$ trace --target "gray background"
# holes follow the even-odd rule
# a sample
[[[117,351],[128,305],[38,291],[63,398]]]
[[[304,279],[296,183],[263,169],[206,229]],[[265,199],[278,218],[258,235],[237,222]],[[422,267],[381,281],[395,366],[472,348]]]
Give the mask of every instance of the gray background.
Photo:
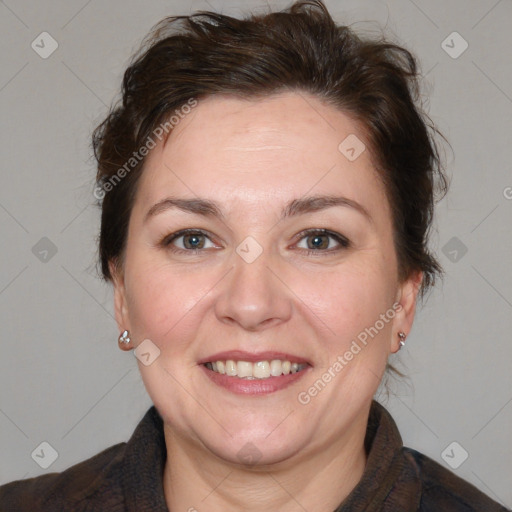
[[[166,15],[187,14],[196,9],[212,9],[236,15],[251,8],[266,9],[265,1],[126,1],[72,0],[37,1],[7,0],[0,3],[0,51],[1,165],[0,211],[2,262],[0,269],[0,416],[1,444],[0,483],[64,469],[113,444],[127,440],[151,402],[140,379],[133,354],[118,350],[111,289],[97,278],[94,265],[99,218],[92,194],[95,169],[89,145],[90,134],[116,95],[127,60],[151,26]],[[431,116],[451,142],[454,152],[446,155],[452,186],[449,196],[439,204],[437,227],[432,242],[447,272],[444,284],[433,291],[417,315],[415,326],[399,358],[410,379],[393,385],[395,396],[380,396],[398,423],[405,443],[449,467],[441,454],[455,440],[470,456],[454,471],[506,506],[512,506],[512,269],[512,52],[512,4],[511,0],[391,1],[349,0],[326,2],[338,22],[353,23],[357,30],[376,33],[380,24],[388,35],[417,53],[426,79],[424,92]],[[59,453],[49,469],[42,469],[30,455],[45,440]],[[58,42],[58,49],[45,60],[30,45],[45,30]],[[470,46],[456,59],[445,51],[459,52],[464,41],[446,37],[456,30]],[[460,461],[461,448],[455,447],[450,460]],[[278,9],[288,2],[271,2]]]

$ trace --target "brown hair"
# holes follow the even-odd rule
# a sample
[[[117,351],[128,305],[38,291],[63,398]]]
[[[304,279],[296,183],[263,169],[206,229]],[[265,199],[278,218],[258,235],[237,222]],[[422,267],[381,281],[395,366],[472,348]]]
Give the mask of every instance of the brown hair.
[[[110,261],[121,270],[131,211],[145,158],[133,160],[133,156],[146,142],[157,127],[174,115],[188,102],[217,94],[229,94],[247,98],[256,98],[287,90],[305,91],[312,94],[358,121],[364,129],[375,166],[385,185],[393,216],[394,232],[400,278],[404,279],[414,271],[423,271],[422,293],[433,284],[436,276],[442,274],[442,268],[426,246],[432,222],[436,188],[442,194],[446,193],[447,183],[435,141],[438,131],[419,105],[419,74],[415,59],[409,51],[382,38],[378,40],[363,39],[350,28],[336,24],[321,1],[298,1],[285,11],[251,16],[242,20],[224,15],[208,12],[166,18],[156,25],[124,74],[121,102],[112,108],[105,120],[93,132],[93,147],[98,164],[97,185],[103,193],[99,254],[104,280],[111,280]],[[112,182],[124,167],[122,179]]]

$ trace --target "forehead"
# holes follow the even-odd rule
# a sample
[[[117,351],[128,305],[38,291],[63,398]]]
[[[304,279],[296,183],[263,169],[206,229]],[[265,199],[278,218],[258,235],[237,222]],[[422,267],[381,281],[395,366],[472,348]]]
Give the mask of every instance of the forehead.
[[[137,204],[149,206],[163,197],[166,192],[191,197],[197,196],[234,202],[240,200],[249,203],[280,206],[285,200],[303,195],[309,191],[316,193],[328,193],[339,192],[359,202],[381,202],[386,199],[382,184],[375,171],[369,150],[365,150],[353,161],[347,157],[345,140],[358,152],[364,147],[364,134],[360,125],[337,109],[306,93],[289,92],[260,99],[249,100],[223,96],[213,96],[200,101],[173,129],[165,145],[161,142],[148,155],[139,187]]]

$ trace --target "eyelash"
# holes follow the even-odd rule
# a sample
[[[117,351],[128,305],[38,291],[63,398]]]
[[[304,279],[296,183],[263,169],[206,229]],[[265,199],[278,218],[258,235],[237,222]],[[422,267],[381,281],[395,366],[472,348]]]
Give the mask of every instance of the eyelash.
[[[337,233],[324,229],[308,229],[298,233],[299,241],[308,236],[321,235],[326,235],[336,240],[341,247],[334,249],[321,250],[303,249],[308,256],[319,256],[328,255],[343,249],[349,248],[351,244],[347,238]],[[185,229],[167,236],[161,241],[159,245],[176,253],[198,254],[206,249],[182,249],[172,246],[172,242],[181,237],[188,235],[199,235],[204,236],[211,240],[207,233],[199,229]]]

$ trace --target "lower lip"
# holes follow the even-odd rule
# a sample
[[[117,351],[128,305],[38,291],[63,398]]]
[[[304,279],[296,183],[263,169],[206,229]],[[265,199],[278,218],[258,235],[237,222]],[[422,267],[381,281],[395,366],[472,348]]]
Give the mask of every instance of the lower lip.
[[[287,375],[282,375],[278,377],[271,377],[264,379],[244,379],[221,374],[209,369],[205,366],[201,365],[208,378],[218,385],[236,394],[249,395],[260,395],[273,393],[289,386],[303,377],[307,372],[309,367],[295,373],[291,373]]]

